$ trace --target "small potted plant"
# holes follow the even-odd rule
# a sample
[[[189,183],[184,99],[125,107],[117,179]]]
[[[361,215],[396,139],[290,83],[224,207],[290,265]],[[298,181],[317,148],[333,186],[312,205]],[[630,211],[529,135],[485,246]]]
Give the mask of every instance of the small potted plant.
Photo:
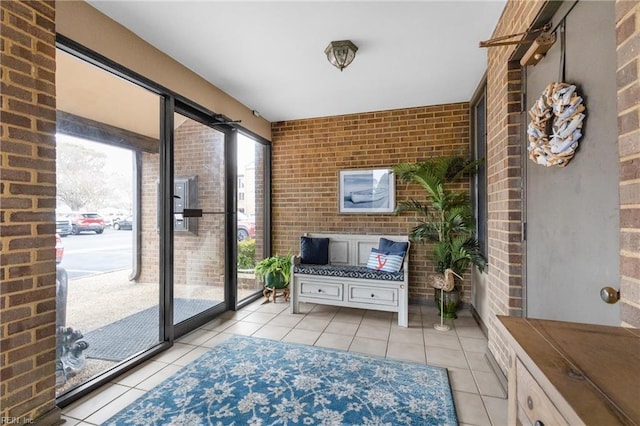
[[[458,181],[463,175],[473,173],[478,163],[459,156],[433,158],[423,162],[411,164],[399,164],[393,167],[393,171],[401,181],[408,183],[418,183],[426,192],[425,202],[414,199],[399,203],[396,212],[412,211],[418,214],[418,225],[411,230],[410,237],[412,241],[430,243],[433,250],[432,255],[438,275],[434,277],[434,288],[444,290],[435,292],[436,304],[440,310],[440,295],[444,297],[443,310],[443,318],[456,318],[456,312],[459,299],[459,280],[470,264],[475,265],[482,272],[487,264],[475,235],[475,221],[473,217],[468,192],[451,189],[450,183]]]
[[[291,275],[291,262],[292,256],[289,252],[289,254],[282,256],[277,255],[266,258],[257,263],[254,269],[254,272],[257,278],[264,281],[265,287],[265,293],[267,289],[275,290],[287,288],[289,284]]]

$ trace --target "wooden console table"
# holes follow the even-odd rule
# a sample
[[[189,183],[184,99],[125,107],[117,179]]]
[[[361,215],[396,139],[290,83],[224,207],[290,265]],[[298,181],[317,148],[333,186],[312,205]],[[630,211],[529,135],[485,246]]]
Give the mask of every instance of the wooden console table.
[[[499,316],[498,324],[508,338],[510,367],[508,413],[510,425],[538,425],[640,425],[640,330],[626,328]]]

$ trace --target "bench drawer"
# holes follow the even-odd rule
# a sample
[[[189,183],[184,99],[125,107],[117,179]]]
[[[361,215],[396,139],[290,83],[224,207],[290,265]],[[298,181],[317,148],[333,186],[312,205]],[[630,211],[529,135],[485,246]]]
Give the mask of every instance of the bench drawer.
[[[364,286],[362,285],[350,285],[348,292],[348,301],[362,303],[377,305],[398,306],[398,289],[391,287]]]
[[[318,299],[342,301],[343,299],[343,283],[323,283],[312,281],[301,280],[299,284],[299,294],[307,298],[314,298]]]
[[[518,405],[518,419],[523,425],[530,424],[559,425],[569,425],[537,382],[519,359],[516,359],[516,389]]]

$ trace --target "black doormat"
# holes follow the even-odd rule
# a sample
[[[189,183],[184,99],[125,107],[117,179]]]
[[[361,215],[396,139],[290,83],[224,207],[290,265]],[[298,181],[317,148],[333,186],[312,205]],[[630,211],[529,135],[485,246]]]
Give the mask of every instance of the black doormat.
[[[99,359],[119,362],[133,355],[159,343],[159,307],[157,305],[126,317],[84,334],[84,340],[89,344],[89,348],[84,352],[87,358]],[[191,299],[174,299],[174,323],[178,323],[218,304],[219,301]]]

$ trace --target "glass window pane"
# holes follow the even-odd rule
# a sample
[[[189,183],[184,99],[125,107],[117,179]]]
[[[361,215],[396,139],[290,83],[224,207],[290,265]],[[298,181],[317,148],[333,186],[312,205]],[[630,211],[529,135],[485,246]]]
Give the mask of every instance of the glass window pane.
[[[179,114],[175,114],[174,147],[174,241],[173,247],[174,255],[174,325],[226,301],[225,300],[225,134],[201,123]],[[185,217],[180,213],[185,209],[201,209],[203,213],[202,217]]]
[[[238,179],[237,188],[237,229],[238,251],[237,255],[238,279],[237,300],[240,302],[250,296],[263,289],[262,283],[256,280],[253,270],[257,261],[265,258],[265,196],[264,185],[266,161],[266,146],[240,133],[238,137],[237,156],[238,160],[237,173]]]
[[[159,176],[159,99],[157,95],[64,52],[57,51],[57,82],[58,134],[56,140],[57,193],[56,220],[58,234],[57,297],[57,349],[56,392],[59,396],[160,342],[159,325],[158,234],[155,228],[155,214],[148,219],[148,211],[158,211],[153,186]],[[141,201],[150,195],[146,213],[140,209]]]

